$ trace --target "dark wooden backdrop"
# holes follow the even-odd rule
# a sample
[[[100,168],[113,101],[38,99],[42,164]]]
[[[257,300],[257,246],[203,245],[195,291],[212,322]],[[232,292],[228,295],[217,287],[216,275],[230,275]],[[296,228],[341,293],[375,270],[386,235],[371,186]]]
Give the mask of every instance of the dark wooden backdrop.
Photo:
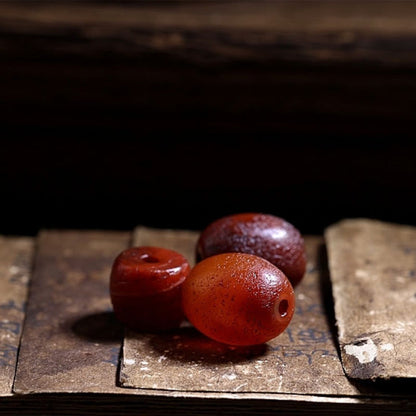
[[[306,233],[321,233],[325,226],[341,218],[363,216],[416,225],[414,200],[416,172],[415,116],[416,102],[416,3],[373,1],[168,1],[126,2],[0,2],[0,117],[1,129],[0,172],[1,207],[0,234],[36,234],[40,228],[81,228],[130,229],[136,225],[199,229],[218,216],[244,211],[262,211],[285,217]]]

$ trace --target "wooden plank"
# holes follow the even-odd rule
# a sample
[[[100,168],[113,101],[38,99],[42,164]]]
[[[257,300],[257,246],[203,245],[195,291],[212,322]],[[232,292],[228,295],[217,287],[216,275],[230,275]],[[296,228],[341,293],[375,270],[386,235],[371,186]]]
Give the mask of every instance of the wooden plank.
[[[328,228],[325,234],[327,244],[337,323],[342,362],[347,375],[352,378],[363,379],[416,378],[416,350],[414,345],[416,338],[416,228],[407,226],[364,219],[352,219],[343,221]]]
[[[108,290],[110,268],[114,257],[129,244],[130,233],[123,232],[89,231],[52,231],[41,231],[38,240],[38,249],[20,350],[14,388],[15,392],[25,394],[33,392],[39,393],[50,392],[98,392],[114,390],[121,336],[121,328],[113,318]]]
[[[4,81],[0,103],[1,113],[11,132],[26,127],[32,132],[31,126],[112,127],[119,133],[121,126],[132,129],[142,136],[144,132],[181,135],[192,129],[199,130],[201,125],[214,130],[232,131],[252,137],[253,132],[277,132],[331,134],[379,134],[408,135],[413,133],[415,82],[415,5],[412,1],[353,1],[325,1],[182,1],[113,3],[107,2],[30,2],[1,2],[0,7],[0,78]]]
[[[407,402],[398,403],[393,401],[359,400],[355,398],[325,398],[316,396],[280,395],[279,400],[264,397],[260,399],[246,394],[228,394],[228,397],[191,397],[191,392],[185,397],[170,395],[166,392],[159,396],[154,391],[152,395],[142,396],[109,394],[35,395],[17,396],[0,401],[0,410],[9,416],[27,415],[36,416],[71,416],[75,415],[84,416],[131,416],[135,415],[146,416],[163,416],[167,414],[174,414],[188,416],[214,416],[219,414],[230,416],[240,415],[245,416],[271,415],[282,414],[289,416],[302,415],[343,416],[366,416],[373,414],[384,416],[398,415],[409,416],[414,414],[414,406],[410,407]]]
[[[324,299],[322,298],[321,287],[325,266],[322,262],[323,239],[317,237],[307,237],[306,242],[308,261],[308,272],[296,292],[297,302],[296,313],[289,327],[284,333],[267,344],[250,348],[233,348],[209,340],[187,325],[173,334],[160,335],[139,333],[128,331],[124,341],[123,352],[123,361],[120,373],[121,385],[128,387],[163,390],[235,393],[245,392],[254,393],[284,393],[310,395],[334,395],[353,396],[359,394],[357,388],[352,385],[344,375],[337,351],[325,313]],[[160,245],[169,247],[183,253],[189,260],[193,260],[197,232],[182,233],[176,245],[175,233],[170,231],[155,231],[139,228],[135,233],[134,245]]]
[[[22,326],[25,314],[25,305],[27,296],[29,279],[31,271],[32,261],[34,249],[34,239],[27,237],[6,237],[0,236],[0,396],[8,396],[12,394],[12,387],[14,378]]]
[[[398,414],[408,414],[416,409],[416,403],[410,396],[394,395],[385,396],[373,389],[353,387],[350,395],[305,394],[240,391],[233,392],[168,390],[151,388],[125,388],[116,385],[118,360],[121,344],[120,326],[114,321],[109,304],[108,283],[109,269],[115,256],[130,243],[130,233],[89,231],[44,231],[40,234],[26,321],[23,334],[14,389],[18,394],[0,402],[0,409],[11,415],[26,411],[31,414],[83,414],[160,415],[175,411],[184,414],[217,414],[219,409],[225,414],[234,414],[238,411],[244,414],[275,413],[276,407],[288,414],[309,414],[312,410],[324,415],[366,414],[372,411],[387,414],[394,411]],[[320,338],[318,332],[300,332],[305,314],[310,317],[308,322],[320,325],[323,319],[328,319],[327,328],[331,328],[331,320],[326,313],[332,305],[325,305],[329,293],[325,258],[319,255],[319,262],[309,261],[307,278],[297,293],[301,306],[296,319],[299,330],[286,337],[287,345],[278,352],[282,359],[300,363],[298,387],[303,383],[309,386],[316,383],[315,379],[306,381],[303,373],[309,374],[310,362],[323,365],[316,368],[319,381],[327,371],[325,366],[337,361],[332,354],[335,343],[325,334]],[[140,228],[135,231],[136,241],[177,248],[192,260],[195,232]],[[322,237],[310,237],[307,251],[314,260],[318,250],[322,254]],[[321,386],[320,391],[345,391],[347,380],[342,371],[335,383],[338,387]],[[302,342],[301,350],[294,347],[290,337]],[[331,349],[313,353],[317,346]],[[174,361],[178,349],[173,348],[174,355],[168,358]],[[156,344],[152,344],[151,351],[155,352]],[[338,359],[337,373],[341,369]],[[281,382],[289,389],[287,381]],[[171,346],[173,341],[165,340]]]
[[[358,1],[338,2],[322,1],[246,1],[242,2],[216,1],[173,1],[165,2],[143,1],[139,3],[118,4],[103,2],[36,2],[29,7],[23,2],[3,2],[0,6],[0,26],[7,35],[6,44],[16,36],[32,35],[27,39],[35,50],[53,54],[72,53],[88,56],[102,54],[108,46],[113,54],[134,56],[151,52],[168,53],[191,60],[274,60],[329,62],[378,62],[386,64],[415,64],[414,41],[416,34],[415,14],[416,6],[413,2]],[[49,41],[42,44],[39,40],[47,36]],[[21,43],[20,47],[29,47]]]

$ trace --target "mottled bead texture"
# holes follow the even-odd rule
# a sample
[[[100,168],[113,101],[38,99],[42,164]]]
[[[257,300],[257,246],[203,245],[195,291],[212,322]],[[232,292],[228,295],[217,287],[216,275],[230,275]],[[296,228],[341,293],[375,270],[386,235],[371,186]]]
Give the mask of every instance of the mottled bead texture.
[[[207,336],[219,342],[231,345],[244,346],[262,344],[274,338],[284,331],[291,321],[295,306],[295,298],[292,286],[282,271],[266,260],[254,255],[242,253],[226,253],[209,257],[201,261],[194,267],[183,285],[183,309],[188,320],[201,332]]]
[[[283,219],[272,215],[259,213],[242,213],[224,217],[209,224],[202,232],[197,243],[197,261],[217,254],[229,252],[239,252],[257,255],[269,261],[282,270],[294,287],[300,282],[304,275],[306,267],[306,258],[304,242],[300,232],[291,224]]]

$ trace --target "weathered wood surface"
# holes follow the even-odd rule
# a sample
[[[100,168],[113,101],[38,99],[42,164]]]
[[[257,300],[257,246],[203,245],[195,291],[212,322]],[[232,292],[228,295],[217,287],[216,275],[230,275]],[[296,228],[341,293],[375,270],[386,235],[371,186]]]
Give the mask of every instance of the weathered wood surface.
[[[115,256],[132,242],[130,233],[97,231],[52,231],[40,233],[32,281],[15,382],[15,391],[20,394],[0,400],[0,409],[10,414],[89,414],[129,414],[158,415],[174,412],[187,414],[217,414],[220,409],[223,414],[274,414],[277,408],[286,414],[308,414],[312,411],[330,415],[365,414],[376,411],[380,414],[412,414],[416,408],[416,402],[409,388],[404,389],[350,384],[342,371],[337,353],[333,322],[331,315],[332,306],[325,260],[321,237],[308,237],[308,274],[297,290],[298,310],[292,331],[285,335],[285,341],[272,353],[278,355],[286,367],[285,374],[278,374],[277,385],[281,382],[282,393],[271,392],[266,389],[214,391],[209,386],[201,391],[174,390],[154,387],[125,388],[118,385],[118,368],[122,338],[121,327],[115,320],[111,310],[108,289],[109,270]],[[180,249],[192,261],[193,247],[197,234],[193,232],[143,228],[135,229],[135,243],[156,244]],[[163,339],[164,346],[169,345],[171,354],[163,362],[175,365],[181,362],[184,367],[189,359],[197,359],[199,353],[193,349],[198,336],[184,331],[189,343],[180,349],[175,343],[176,339]],[[235,351],[222,351],[233,363],[236,376],[243,377],[243,368],[247,355],[236,356]],[[147,343],[148,337],[135,338],[146,345],[146,357],[151,359],[161,345],[157,340]],[[219,365],[218,358],[204,352],[202,367]],[[297,381],[288,372],[295,363],[299,364]],[[316,393],[285,393],[292,388],[299,392],[302,388],[311,389]],[[265,361],[270,359],[271,348],[267,347]],[[148,362],[148,366],[157,366],[161,363]],[[255,363],[260,357],[249,355]],[[279,361],[278,371],[285,369]],[[280,375],[285,376],[290,381],[281,380]]]
[[[25,313],[25,306],[27,297],[29,280],[31,273],[34,250],[34,239],[27,237],[6,237],[0,236],[0,396],[7,396],[12,395],[12,389],[17,360],[17,356],[20,339]]]
[[[362,379],[416,378],[416,251],[416,228],[413,227],[363,219],[353,219],[342,221],[328,228],[325,234],[328,251],[329,261],[342,362],[348,377]]]
[[[297,305],[295,315],[289,327],[283,334],[266,344],[249,348],[233,348],[207,339],[190,326],[186,326],[175,333],[164,335],[152,335],[132,332],[128,332],[124,340],[123,359],[120,375],[122,385],[129,387],[158,389],[163,390],[216,392],[235,393],[240,392],[263,393],[285,393],[311,395],[336,395],[351,396],[358,395],[359,391],[345,377],[327,319],[321,284],[327,269],[322,257],[323,241],[320,237],[311,237],[306,239],[308,262],[308,273],[296,291]],[[175,244],[174,233],[170,231],[157,233],[139,229],[135,234],[134,245],[160,245],[166,241],[167,246],[181,252],[193,261],[197,233],[184,234],[182,240]]]
[[[327,133],[386,134],[409,134],[413,132],[416,54],[415,2],[402,1],[256,1],[230,2],[226,1],[104,2],[12,2],[0,2],[0,77],[3,81],[0,103],[5,124],[14,132],[13,126],[77,126],[131,128],[140,132],[179,133],[200,128],[242,133],[255,132]]]
[[[38,239],[38,248],[35,264],[18,362],[14,387],[14,391],[20,394],[54,392],[102,392],[113,391],[115,384],[115,375],[118,362],[122,330],[112,316],[108,289],[109,275],[112,263],[116,255],[128,246],[130,233],[121,232],[81,231],[42,231]]]

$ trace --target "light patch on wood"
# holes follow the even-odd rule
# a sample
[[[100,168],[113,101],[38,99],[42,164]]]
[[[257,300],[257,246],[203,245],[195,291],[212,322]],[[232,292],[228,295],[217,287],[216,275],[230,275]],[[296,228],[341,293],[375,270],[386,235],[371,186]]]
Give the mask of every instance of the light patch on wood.
[[[416,378],[416,351],[413,346],[416,335],[416,324],[414,320],[416,313],[416,228],[366,219],[349,219],[333,225],[325,231],[330,273],[342,362],[347,375],[352,378],[364,379],[389,378]]]
[[[371,339],[366,339],[356,344],[346,345],[344,347],[345,353],[354,356],[362,364],[369,363],[376,359],[378,350],[377,347]]]

